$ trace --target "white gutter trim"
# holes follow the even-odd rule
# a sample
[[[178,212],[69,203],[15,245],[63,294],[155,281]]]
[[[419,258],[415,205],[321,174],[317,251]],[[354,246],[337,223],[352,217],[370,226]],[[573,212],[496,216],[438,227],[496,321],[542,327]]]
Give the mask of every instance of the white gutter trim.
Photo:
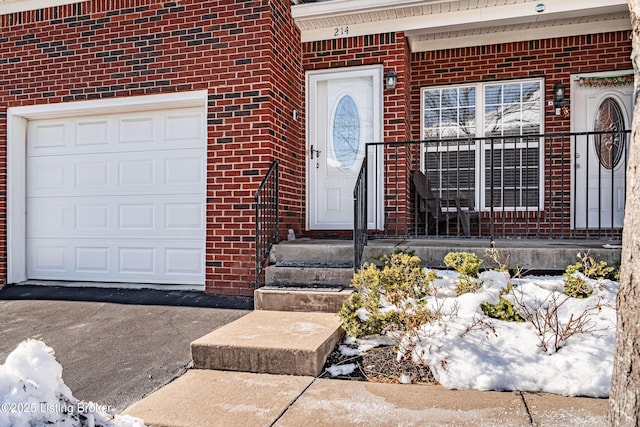
[[[336,0],[331,2],[294,6],[292,10],[296,22],[301,30],[302,42],[334,39],[336,33],[342,36],[341,27],[348,28],[348,36],[357,36],[389,32],[430,30],[437,32],[452,30],[454,25],[457,29],[466,28],[476,28],[501,25],[564,19],[585,16],[593,16],[628,11],[627,1],[621,0],[591,0],[585,4],[584,0],[546,0],[544,13],[535,11],[538,0],[514,4],[504,4],[497,6],[396,18],[374,20],[366,15],[370,12],[386,10],[400,10],[412,7],[427,7],[443,1],[430,2],[426,1],[392,2],[388,0]],[[313,14],[303,14],[299,8],[314,6]],[[382,7],[394,2],[394,6]],[[336,22],[345,22],[337,26]],[[448,0],[447,3],[457,3]],[[321,9],[324,13],[318,13]],[[345,24],[350,21],[354,23]]]
[[[82,2],[78,0],[5,0],[0,2],[0,15],[4,15],[19,12],[42,9],[57,6],[78,3]]]
[[[420,52],[488,45],[509,42],[517,42],[546,39],[553,37],[562,37],[584,35],[594,33],[594,24],[598,25],[598,32],[610,32],[630,30],[631,26],[630,19],[624,20],[613,20],[572,24],[568,24],[559,26],[534,28],[482,34],[459,36],[455,37],[426,40],[417,40],[418,34],[414,35],[410,34],[407,35],[410,47],[412,52]]]

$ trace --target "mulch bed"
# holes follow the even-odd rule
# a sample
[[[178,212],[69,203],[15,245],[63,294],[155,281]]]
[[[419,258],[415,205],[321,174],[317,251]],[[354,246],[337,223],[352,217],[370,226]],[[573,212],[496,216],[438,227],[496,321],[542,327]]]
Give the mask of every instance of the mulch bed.
[[[437,384],[432,373],[427,365],[415,363],[409,359],[404,359],[397,362],[397,350],[392,346],[384,346],[371,349],[361,355],[355,356],[345,356],[340,352],[339,347],[345,344],[339,344],[328,357],[324,367],[325,371],[320,376],[324,378],[391,383],[400,383],[400,377],[403,373],[410,376],[412,383],[420,383]],[[344,364],[356,363],[356,369],[350,374],[333,377],[325,370],[332,365],[346,365]]]

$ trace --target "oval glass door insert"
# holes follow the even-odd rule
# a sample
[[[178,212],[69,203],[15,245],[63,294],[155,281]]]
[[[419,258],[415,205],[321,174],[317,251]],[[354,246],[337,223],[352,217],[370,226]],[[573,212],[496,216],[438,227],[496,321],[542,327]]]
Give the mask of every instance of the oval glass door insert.
[[[606,169],[610,170],[616,167],[620,161],[624,152],[625,144],[625,125],[621,107],[614,98],[608,97],[602,101],[598,109],[597,115],[594,125],[594,131],[599,132],[614,132],[610,134],[595,135],[594,140],[595,149],[601,165]]]
[[[360,120],[357,107],[352,97],[348,95],[344,95],[339,101],[336,108],[333,122],[332,139],[333,148],[336,158],[342,166],[349,167],[353,165],[356,159],[360,143]]]

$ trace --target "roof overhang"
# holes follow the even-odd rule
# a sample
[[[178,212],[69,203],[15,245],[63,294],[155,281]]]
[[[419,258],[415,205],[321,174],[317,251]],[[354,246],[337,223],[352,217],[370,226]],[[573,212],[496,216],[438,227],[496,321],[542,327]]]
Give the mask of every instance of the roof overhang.
[[[324,2],[303,4],[292,6],[292,14],[296,24],[301,31],[303,42],[390,32],[405,32],[413,52],[436,50],[450,48],[493,44],[511,41],[525,41],[555,37],[598,33],[631,29],[627,0],[408,0],[404,1],[390,0],[335,0]]]

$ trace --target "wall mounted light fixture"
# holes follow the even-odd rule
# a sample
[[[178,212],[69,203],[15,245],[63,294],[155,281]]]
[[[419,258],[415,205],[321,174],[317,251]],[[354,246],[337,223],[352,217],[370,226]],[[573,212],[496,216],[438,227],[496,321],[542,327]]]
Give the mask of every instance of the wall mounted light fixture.
[[[395,90],[396,89],[397,79],[397,75],[395,71],[394,70],[390,70],[386,72],[385,77],[385,89],[391,91]]]
[[[568,116],[569,112],[567,104],[570,103],[565,100],[565,85],[561,82],[556,82],[554,85],[554,90],[553,105],[555,108],[555,114],[558,115]]]
[[[561,82],[556,82],[554,85],[554,106],[559,106],[563,103],[565,95],[565,87],[563,83]]]

